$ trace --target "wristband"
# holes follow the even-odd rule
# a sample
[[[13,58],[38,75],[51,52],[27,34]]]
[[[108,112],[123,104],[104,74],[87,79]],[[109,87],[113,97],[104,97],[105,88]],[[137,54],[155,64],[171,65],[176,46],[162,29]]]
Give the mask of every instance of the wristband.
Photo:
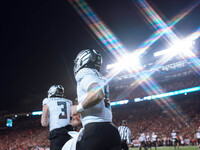
[[[82,105],[81,103],[77,105],[77,112],[81,112],[85,110]]]

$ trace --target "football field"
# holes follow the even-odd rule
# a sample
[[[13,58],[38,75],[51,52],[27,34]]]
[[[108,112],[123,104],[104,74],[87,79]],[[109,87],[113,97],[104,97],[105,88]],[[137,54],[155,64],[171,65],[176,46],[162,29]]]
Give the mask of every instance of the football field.
[[[198,147],[196,146],[182,146],[178,149],[181,150],[198,150]],[[174,147],[169,147],[171,146],[167,147],[158,147],[157,150],[174,150]],[[128,150],[139,150],[139,148],[131,148]],[[155,148],[150,149],[153,150],[155,150]],[[144,150],[144,148],[141,149]],[[176,150],[178,150],[177,147]],[[149,148],[148,150],[150,150]]]

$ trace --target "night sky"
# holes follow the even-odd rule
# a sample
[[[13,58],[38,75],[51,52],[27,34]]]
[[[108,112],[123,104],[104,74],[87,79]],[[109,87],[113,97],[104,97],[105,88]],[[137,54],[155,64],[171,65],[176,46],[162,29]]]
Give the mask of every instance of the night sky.
[[[11,1],[1,2],[0,8],[1,14],[1,42],[0,47],[1,51],[0,60],[1,64],[0,97],[0,112],[5,110],[11,113],[16,112],[28,112],[42,110],[42,100],[47,96],[47,92],[50,86],[54,84],[61,84],[65,89],[65,97],[74,100],[76,97],[76,84],[73,73],[73,61],[80,50],[88,48],[94,48],[99,50],[102,54],[104,59],[102,70],[105,70],[106,65],[113,62],[115,60],[113,56],[87,26],[82,20],[67,0],[22,0],[18,1]],[[148,23],[138,10],[134,0],[85,0],[98,16],[120,40],[129,51],[134,50],[152,34],[154,30]],[[196,0],[147,0],[153,7],[164,16],[164,20],[171,19],[186,7],[198,1]],[[195,30],[200,24],[200,4],[195,9],[175,26],[177,30],[182,36],[186,36]],[[166,45],[161,40],[152,47],[152,52],[158,47],[164,49]],[[149,52],[144,58],[153,57]]]

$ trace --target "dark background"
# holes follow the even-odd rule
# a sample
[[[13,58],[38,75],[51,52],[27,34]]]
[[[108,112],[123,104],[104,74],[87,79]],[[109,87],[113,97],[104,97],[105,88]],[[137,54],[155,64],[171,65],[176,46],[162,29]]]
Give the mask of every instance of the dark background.
[[[93,48],[97,49],[102,53],[104,62],[103,61],[102,71],[105,70],[106,65],[115,61],[114,57],[98,39],[81,19],[67,0],[22,0],[16,1],[12,0],[10,1],[1,1],[0,7],[1,31],[1,42],[0,47],[1,51],[0,60],[1,68],[0,91],[0,111],[7,111],[11,113],[16,112],[28,112],[41,110],[42,106],[42,100],[47,96],[47,92],[50,86],[54,84],[61,84],[65,89],[65,97],[74,100],[76,97],[76,84],[73,73],[73,61],[80,50],[87,48]],[[137,9],[135,1],[127,0],[85,0],[88,4],[100,18],[119,39],[130,52],[134,50],[152,34],[154,30],[147,22]],[[164,20],[171,19],[185,8],[198,1],[196,0],[147,0],[153,7],[164,16]],[[177,30],[183,37],[194,31],[200,24],[200,6],[198,5],[195,9],[175,26]],[[153,52],[163,49],[168,46],[161,39],[151,47],[152,50],[144,56],[144,60],[153,57]]]

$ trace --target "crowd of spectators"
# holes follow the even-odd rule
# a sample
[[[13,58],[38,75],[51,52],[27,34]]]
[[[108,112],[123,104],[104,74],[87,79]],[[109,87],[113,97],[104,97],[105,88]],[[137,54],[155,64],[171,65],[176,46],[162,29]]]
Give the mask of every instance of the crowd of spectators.
[[[35,150],[40,148],[38,147],[44,147],[42,148],[49,147],[49,145],[48,136],[49,130],[50,129],[41,127],[40,123],[40,119],[39,115],[38,117],[33,116],[31,117],[23,116],[25,117],[21,117],[13,118],[13,127],[10,127],[5,130],[0,130],[0,150],[28,150],[26,149]]]
[[[189,140],[189,143],[185,141],[185,144],[194,144],[196,141],[195,133],[200,125],[200,101],[199,96],[192,96],[186,99],[182,96],[177,100],[170,99],[154,100],[130,104],[127,104],[123,106],[118,106],[113,108],[114,122],[118,127],[120,122],[122,119],[128,120],[129,124],[128,125],[132,132],[132,141],[138,140],[139,136],[143,133],[147,134],[148,133],[152,134],[153,132],[157,134],[160,145],[169,145],[171,138],[171,134],[173,130],[176,130],[179,134],[180,137],[186,140]]]
[[[163,92],[167,92],[179,90],[188,88],[195,87],[200,85],[200,79],[198,75],[194,74],[191,75],[178,77],[165,80],[154,80],[153,82],[155,83],[156,87],[149,87],[148,81],[139,82],[139,79],[138,81],[134,79],[126,81],[127,82],[120,83],[120,81],[113,84],[110,84],[110,97],[111,101],[115,101],[119,100],[128,99],[130,100],[136,98],[141,98],[145,96],[158,94],[157,93],[155,93],[159,91],[156,89],[158,89]]]
[[[30,128],[28,129],[23,129],[4,131],[5,132],[0,134],[2,134],[0,137],[0,149],[3,150],[22,150],[33,149],[37,149],[37,147],[49,147],[48,134],[48,130],[44,128]]]

